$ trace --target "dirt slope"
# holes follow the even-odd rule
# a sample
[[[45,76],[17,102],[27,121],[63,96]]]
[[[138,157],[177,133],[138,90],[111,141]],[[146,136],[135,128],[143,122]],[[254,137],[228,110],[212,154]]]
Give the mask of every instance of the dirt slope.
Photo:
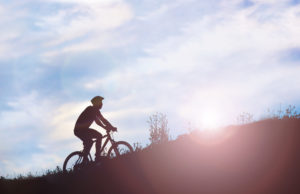
[[[0,193],[140,193],[163,193],[213,193],[230,194],[239,193],[243,194],[250,193],[300,193],[300,119],[284,119],[282,120],[267,120],[245,125],[228,127],[215,134],[203,134],[195,132],[180,137],[174,141],[144,149],[143,151],[131,154],[118,159],[105,162],[101,166],[91,168],[81,173],[65,175],[60,174],[23,180],[0,180]]]

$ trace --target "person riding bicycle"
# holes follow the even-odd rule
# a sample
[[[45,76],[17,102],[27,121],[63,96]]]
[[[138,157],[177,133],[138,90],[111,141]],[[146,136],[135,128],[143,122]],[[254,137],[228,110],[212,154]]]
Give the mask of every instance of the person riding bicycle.
[[[112,126],[102,115],[100,111],[103,105],[102,101],[104,98],[100,96],[97,96],[92,99],[91,100],[92,106],[88,106],[80,115],[77,120],[75,125],[74,132],[75,136],[76,136],[83,141],[84,149],[83,151],[86,156],[89,152],[91,148],[93,143],[92,139],[96,138],[96,147],[95,160],[98,161],[100,160],[100,154],[102,139],[102,134],[94,129],[89,128],[91,125],[95,120],[96,124],[97,124],[108,131],[111,130],[116,132],[117,128]]]

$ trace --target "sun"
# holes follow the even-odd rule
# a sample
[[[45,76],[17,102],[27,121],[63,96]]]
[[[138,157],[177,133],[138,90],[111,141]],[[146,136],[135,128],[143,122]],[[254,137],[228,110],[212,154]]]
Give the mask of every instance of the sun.
[[[228,117],[228,113],[227,115],[225,114],[224,109],[221,104],[213,102],[208,101],[207,99],[205,102],[197,100],[192,100],[192,98],[189,102],[181,106],[179,110],[179,114],[188,122],[189,122],[192,128],[197,129],[201,131],[219,131],[219,130],[223,125],[226,121],[226,117]]]
[[[221,122],[220,113],[214,110],[205,110],[201,116],[199,124],[200,124],[202,129],[207,130],[216,130],[219,126],[220,128]]]

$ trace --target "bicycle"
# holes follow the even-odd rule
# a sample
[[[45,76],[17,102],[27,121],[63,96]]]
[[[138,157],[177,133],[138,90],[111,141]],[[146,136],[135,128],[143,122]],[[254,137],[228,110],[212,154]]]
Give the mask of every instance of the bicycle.
[[[102,152],[106,158],[111,159],[119,156],[122,155],[133,152],[133,149],[131,145],[125,141],[116,141],[112,138],[111,134],[111,130],[107,130],[106,133],[102,138],[106,138],[106,139],[100,150],[100,156]],[[80,170],[85,168],[94,162],[95,162],[92,158],[90,152],[86,155],[84,155],[83,150],[81,151],[77,151],[73,152],[67,156],[64,162],[63,167],[63,172],[76,171]],[[108,143],[110,141],[111,145],[111,146],[106,154],[104,152]],[[93,145],[96,141],[96,139],[93,139]]]

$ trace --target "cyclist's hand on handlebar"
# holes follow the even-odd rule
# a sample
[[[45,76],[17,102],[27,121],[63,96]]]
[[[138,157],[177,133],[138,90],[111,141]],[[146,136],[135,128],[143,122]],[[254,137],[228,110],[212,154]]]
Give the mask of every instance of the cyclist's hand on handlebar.
[[[111,130],[116,132],[117,130],[117,128],[115,127],[111,127]]]
[[[110,126],[106,128],[108,129],[106,130],[111,131],[115,131],[113,132],[117,131],[117,128],[112,126]]]

